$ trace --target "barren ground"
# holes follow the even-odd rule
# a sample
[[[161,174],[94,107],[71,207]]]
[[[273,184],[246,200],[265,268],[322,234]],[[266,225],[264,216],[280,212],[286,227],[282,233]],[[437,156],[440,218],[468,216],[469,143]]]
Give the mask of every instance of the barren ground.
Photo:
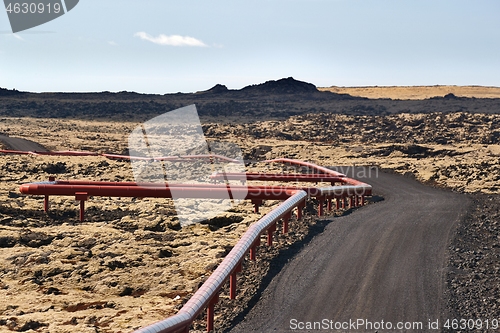
[[[333,86],[331,87],[319,88],[320,91],[328,91],[360,97],[366,97],[372,99],[377,99],[386,98],[404,100],[421,100],[436,97],[444,97],[445,95],[452,94],[458,97],[493,98],[500,98],[500,87],[470,86],[447,86],[437,85],[435,86],[377,86],[355,87],[339,87]]]

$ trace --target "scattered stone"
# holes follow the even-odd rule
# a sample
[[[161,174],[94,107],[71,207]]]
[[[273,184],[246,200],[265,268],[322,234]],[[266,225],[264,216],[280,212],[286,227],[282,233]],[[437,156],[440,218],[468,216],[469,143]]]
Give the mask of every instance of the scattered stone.
[[[169,249],[160,249],[159,251],[158,258],[168,258],[173,256],[175,254]]]
[[[14,247],[16,244],[18,240],[18,239],[12,236],[1,236],[0,239],[0,248],[7,248]]]
[[[30,247],[34,247],[35,248],[50,244],[55,237],[56,236],[51,236],[46,234],[42,232],[35,232],[31,230],[27,229],[24,230],[20,232],[19,242]]]
[[[19,332],[24,332],[30,330],[36,330],[40,328],[41,327],[47,327],[48,325],[48,324],[33,320],[28,320],[28,321],[24,323],[21,327],[16,330]]]
[[[126,286],[122,288],[118,295],[123,297],[124,296],[131,296],[134,291],[134,289],[128,286]]]
[[[68,312],[73,312],[85,310],[90,308],[91,309],[100,309],[104,308],[107,304],[107,302],[105,301],[97,301],[95,302],[79,303],[65,307],[64,310]]]

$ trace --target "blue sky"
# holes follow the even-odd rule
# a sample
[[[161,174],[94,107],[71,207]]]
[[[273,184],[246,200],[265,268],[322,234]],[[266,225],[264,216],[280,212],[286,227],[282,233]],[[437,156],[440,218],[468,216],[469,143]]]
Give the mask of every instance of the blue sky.
[[[12,35],[6,11],[0,8],[0,87],[29,91],[132,91],[151,93],[191,92],[208,89],[219,82],[233,89],[290,76],[319,86],[414,85],[471,85],[500,86],[500,0],[463,1],[457,0],[254,0],[171,1],[157,0],[81,0],[75,8],[60,18],[23,32]]]

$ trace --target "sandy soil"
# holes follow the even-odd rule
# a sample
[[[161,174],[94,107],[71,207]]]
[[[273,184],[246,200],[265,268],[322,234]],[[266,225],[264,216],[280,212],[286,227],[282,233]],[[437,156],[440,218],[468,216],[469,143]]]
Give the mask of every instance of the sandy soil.
[[[60,179],[81,179],[122,181],[133,180],[130,164],[98,157],[81,158],[2,155],[0,162],[0,300],[0,331],[79,332],[126,332],[161,319],[176,312],[178,308],[210,273],[250,224],[272,208],[274,202],[267,202],[259,214],[252,213],[251,203],[244,203],[209,224],[197,224],[181,229],[174,216],[172,201],[156,199],[112,198],[93,198],[87,202],[87,219],[81,224],[77,219],[77,203],[71,198],[51,197],[51,214],[42,211],[43,198],[21,196],[18,191],[19,184],[47,179],[51,174]],[[499,193],[500,167],[498,161],[500,154],[497,133],[498,116],[462,113],[458,112],[444,115],[430,114],[379,116],[308,115],[291,117],[285,122],[263,121],[247,124],[204,124],[209,138],[234,142],[241,146],[247,160],[260,160],[277,157],[287,157],[312,161],[322,165],[374,165],[404,173],[410,172],[422,181],[467,192]],[[0,133],[34,140],[52,150],[83,150],[120,153],[126,151],[128,134],[138,123],[24,118],[1,118]],[[249,170],[263,170],[262,166],[254,165]]]
[[[500,98],[500,87],[470,86],[457,86],[437,85],[435,86],[377,86],[355,87],[337,87],[337,86],[317,88],[321,91],[329,91],[337,93],[348,94],[352,96],[363,97],[374,99],[386,98],[404,100],[420,100],[438,96],[442,97],[448,94],[453,94],[458,97],[493,98]]]

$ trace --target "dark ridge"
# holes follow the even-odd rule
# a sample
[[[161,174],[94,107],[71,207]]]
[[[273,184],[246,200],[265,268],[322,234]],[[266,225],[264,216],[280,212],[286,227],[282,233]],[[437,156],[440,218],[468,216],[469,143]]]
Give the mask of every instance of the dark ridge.
[[[23,92],[21,92],[15,89],[11,90],[4,88],[0,88],[0,96],[15,96],[20,95],[25,93]]]
[[[272,80],[261,84],[246,86],[239,91],[246,92],[258,93],[275,94],[286,94],[309,93],[317,93],[318,91],[315,85],[305,82],[296,80],[292,77],[276,80]]]

